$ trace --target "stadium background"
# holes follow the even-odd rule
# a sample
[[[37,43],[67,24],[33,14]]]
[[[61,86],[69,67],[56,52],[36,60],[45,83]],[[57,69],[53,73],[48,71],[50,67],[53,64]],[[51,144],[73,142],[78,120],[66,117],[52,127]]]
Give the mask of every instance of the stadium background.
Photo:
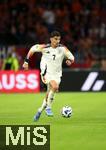
[[[5,70],[3,67],[3,62],[7,57],[8,53],[12,53],[12,56],[18,60],[19,64],[18,68],[22,71],[22,65],[25,57],[28,51],[31,46],[37,43],[48,43],[49,33],[55,30],[59,30],[62,35],[62,43],[64,44],[71,50],[75,57],[75,63],[71,66],[70,70],[74,70],[74,73],[77,69],[77,75],[80,70],[102,71],[103,75],[106,68],[106,18],[105,20],[106,12],[106,4],[105,0],[61,0],[61,4],[59,0],[38,0],[40,1],[34,0],[28,0],[30,1],[22,0],[4,0],[0,2],[0,21],[1,19],[0,28],[0,68]],[[30,69],[39,69],[39,65],[41,56],[40,54],[35,54],[32,58],[30,62]],[[67,68],[64,62],[62,67]],[[103,80],[106,78],[99,77]],[[76,91],[76,88],[72,90]],[[85,77],[83,80],[86,81]],[[79,90],[82,88],[80,86]]]
[[[71,50],[75,57],[75,62],[69,69],[63,62],[63,75],[62,82],[60,86],[60,92],[56,96],[56,100],[53,106],[53,110],[56,115],[52,118],[48,118],[43,114],[40,121],[36,124],[51,124],[51,149],[66,150],[64,149],[81,150],[96,150],[106,150],[106,144],[105,140],[106,134],[106,93],[105,94],[106,88],[106,0],[27,0],[0,0],[0,124],[35,124],[32,119],[35,112],[41,103],[44,96],[45,86],[40,82],[39,69],[41,54],[38,53],[31,58],[30,63],[30,70],[28,73],[24,72],[22,66],[25,57],[30,47],[37,43],[48,43],[49,33],[56,29],[62,33],[62,43],[66,45]],[[69,119],[62,118],[60,114],[60,108],[67,104],[73,107],[73,116]],[[8,59],[9,53],[15,61],[12,65],[13,69],[9,67],[12,66],[5,63]],[[35,79],[35,84],[31,85],[30,78],[33,82]],[[35,94],[25,94],[29,92]],[[18,92],[24,94],[15,94]],[[79,91],[83,91],[80,94]],[[14,94],[8,94],[12,92]],[[86,91],[91,91],[87,93]]]

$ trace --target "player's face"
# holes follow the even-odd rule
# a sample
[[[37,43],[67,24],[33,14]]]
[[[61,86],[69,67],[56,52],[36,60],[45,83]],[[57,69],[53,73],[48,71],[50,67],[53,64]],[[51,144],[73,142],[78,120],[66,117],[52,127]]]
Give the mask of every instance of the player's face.
[[[55,36],[51,38],[50,37],[51,44],[54,48],[55,47],[60,43],[61,37],[59,36]]]

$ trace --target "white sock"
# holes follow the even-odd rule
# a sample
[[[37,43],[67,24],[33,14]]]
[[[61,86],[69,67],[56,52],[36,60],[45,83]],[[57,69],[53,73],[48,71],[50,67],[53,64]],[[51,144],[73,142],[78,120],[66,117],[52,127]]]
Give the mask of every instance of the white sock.
[[[40,112],[42,112],[45,108],[47,104],[46,100],[44,98],[42,105],[38,110]]]
[[[48,95],[47,102],[47,109],[49,107],[50,109],[54,98],[54,92],[51,90],[50,90]]]
[[[53,101],[54,97],[54,93],[51,89],[48,94],[47,100],[47,102],[45,97],[41,106],[38,110],[40,112],[42,112],[46,107],[47,105],[47,108],[51,108],[51,105]]]

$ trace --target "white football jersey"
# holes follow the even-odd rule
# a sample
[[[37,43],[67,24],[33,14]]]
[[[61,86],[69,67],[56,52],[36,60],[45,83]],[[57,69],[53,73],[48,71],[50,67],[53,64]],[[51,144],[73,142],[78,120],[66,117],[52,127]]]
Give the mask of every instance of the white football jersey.
[[[45,45],[44,45],[42,49],[40,46],[41,45],[36,45],[32,47],[32,51],[37,52],[42,52],[42,56],[40,66],[41,70],[41,74],[45,74],[46,73],[50,75],[62,76],[62,64],[64,57],[68,57],[67,58],[72,60],[73,58],[74,60],[74,57],[70,51],[64,46],[60,44],[55,48],[51,47],[51,45],[49,44]]]
[[[42,67],[43,63],[45,63],[46,71],[47,74],[52,75],[54,74],[55,75],[61,76],[62,74],[62,63],[65,55],[64,54],[64,48],[61,46],[59,46],[55,48],[53,48],[49,45],[47,45],[44,49],[43,53],[42,51],[41,66],[41,73],[42,71]]]

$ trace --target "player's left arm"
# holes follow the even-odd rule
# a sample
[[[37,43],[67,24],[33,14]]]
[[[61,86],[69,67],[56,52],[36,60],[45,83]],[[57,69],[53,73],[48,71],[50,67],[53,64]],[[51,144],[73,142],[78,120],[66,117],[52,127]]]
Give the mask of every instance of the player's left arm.
[[[66,63],[69,67],[75,60],[75,59],[73,55],[66,46],[65,48],[64,46],[64,53],[66,57]]]

